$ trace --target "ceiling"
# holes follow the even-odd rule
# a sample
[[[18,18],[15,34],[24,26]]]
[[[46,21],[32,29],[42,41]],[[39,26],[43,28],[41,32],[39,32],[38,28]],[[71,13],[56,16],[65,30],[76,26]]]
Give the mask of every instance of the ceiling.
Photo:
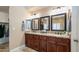
[[[57,9],[58,8],[62,6],[25,6],[25,7],[28,12],[32,12],[36,11],[40,9],[47,8]]]
[[[0,10],[1,12],[5,12],[8,13],[9,11],[9,6],[0,6]]]
[[[25,7],[28,12],[31,12],[36,11],[40,9],[48,7],[49,6],[27,6]]]

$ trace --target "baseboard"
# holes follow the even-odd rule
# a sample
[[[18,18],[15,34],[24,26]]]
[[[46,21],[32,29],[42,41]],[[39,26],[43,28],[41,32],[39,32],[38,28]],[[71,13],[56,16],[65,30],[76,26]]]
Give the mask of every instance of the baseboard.
[[[25,47],[25,45],[21,45],[21,46],[15,48],[9,51],[11,52],[15,52],[20,49]]]

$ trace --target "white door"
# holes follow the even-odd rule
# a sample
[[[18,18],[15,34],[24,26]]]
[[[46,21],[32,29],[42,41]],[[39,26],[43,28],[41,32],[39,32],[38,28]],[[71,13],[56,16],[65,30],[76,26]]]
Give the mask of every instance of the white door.
[[[78,51],[79,53],[79,6],[73,6],[72,9],[72,25],[71,38],[71,51],[74,52]]]

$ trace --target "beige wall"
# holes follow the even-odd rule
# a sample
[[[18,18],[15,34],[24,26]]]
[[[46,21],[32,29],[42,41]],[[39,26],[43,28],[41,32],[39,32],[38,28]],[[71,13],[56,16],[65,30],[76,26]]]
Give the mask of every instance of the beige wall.
[[[1,12],[0,10],[0,22],[8,22],[9,17],[8,13],[4,12]]]
[[[26,9],[24,7],[16,6],[11,6],[9,9],[9,14],[10,22],[9,20],[10,26],[10,32],[9,43],[10,41],[9,45],[11,46],[9,46],[10,50],[15,48],[24,44],[24,33],[21,29],[21,27],[22,21],[26,19]]]

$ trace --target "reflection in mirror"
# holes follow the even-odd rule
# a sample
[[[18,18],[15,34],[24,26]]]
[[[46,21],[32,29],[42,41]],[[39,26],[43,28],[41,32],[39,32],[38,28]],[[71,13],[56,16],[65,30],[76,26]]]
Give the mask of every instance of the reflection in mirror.
[[[51,18],[51,29],[55,31],[65,31],[66,29],[66,14],[64,12],[63,14],[53,15]]]
[[[41,17],[40,20],[40,30],[49,30],[50,28],[49,21],[50,23],[50,16],[44,16],[46,17]]]
[[[36,18],[32,20],[32,30],[39,30],[39,18]]]
[[[26,20],[26,31],[30,31],[31,29],[31,20]]]

